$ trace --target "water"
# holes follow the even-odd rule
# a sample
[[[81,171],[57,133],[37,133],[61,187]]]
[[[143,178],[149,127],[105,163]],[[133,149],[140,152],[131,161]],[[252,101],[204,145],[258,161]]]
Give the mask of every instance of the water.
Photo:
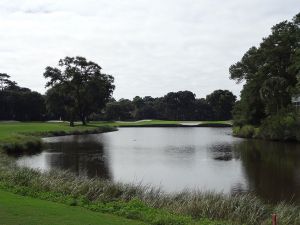
[[[92,177],[100,177],[116,181],[120,181],[128,183],[138,183],[149,184],[159,187],[168,192],[181,191],[185,189],[196,189],[230,193],[251,192],[267,201],[274,202],[282,200],[300,202],[300,145],[295,143],[284,143],[242,139],[231,137],[231,128],[191,128],[121,128],[116,132],[100,134],[44,138],[47,144],[44,150],[38,154],[17,156],[17,164],[46,171],[53,169],[67,169],[77,174]]]

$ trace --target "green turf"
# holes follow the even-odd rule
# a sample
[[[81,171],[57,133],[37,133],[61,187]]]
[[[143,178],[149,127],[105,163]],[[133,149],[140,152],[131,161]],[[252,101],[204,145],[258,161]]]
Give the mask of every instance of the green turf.
[[[21,196],[0,190],[0,224],[3,225],[74,225],[114,225],[125,224],[131,225],[144,224],[143,222],[135,221],[112,215],[95,212],[79,207],[65,205],[27,197]]]
[[[0,140],[4,138],[10,137],[12,135],[18,133],[29,133],[40,132],[61,131],[67,131],[80,130],[93,129],[96,127],[92,126],[82,126],[78,125],[74,127],[70,127],[68,123],[57,123],[37,122],[14,122],[10,123],[5,122],[1,122],[0,125]]]

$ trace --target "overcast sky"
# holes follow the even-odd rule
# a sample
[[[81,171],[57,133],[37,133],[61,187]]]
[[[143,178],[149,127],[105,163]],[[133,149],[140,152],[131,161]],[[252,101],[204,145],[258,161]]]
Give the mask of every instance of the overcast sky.
[[[228,67],[238,61],[251,46],[259,44],[264,36],[270,35],[270,28],[277,23],[285,20],[289,20],[300,11],[300,0],[163,0],[33,0],[0,0],[0,72],[7,73],[20,85],[44,93],[45,80],[42,75],[46,66],[56,66],[59,59],[68,56],[82,56],[97,63],[103,68],[103,72],[114,76],[116,88],[114,98],[132,98],[137,95],[142,96],[150,95],[154,97],[162,96],[170,91],[189,90],[195,93],[199,97],[203,97],[217,89],[228,89],[238,95],[242,85],[238,85],[233,81],[229,79]]]

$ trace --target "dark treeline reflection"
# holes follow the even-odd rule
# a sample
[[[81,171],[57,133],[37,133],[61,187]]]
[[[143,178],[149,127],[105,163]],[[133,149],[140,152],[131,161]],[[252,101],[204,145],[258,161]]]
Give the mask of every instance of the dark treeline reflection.
[[[73,172],[78,175],[82,175],[90,177],[99,177],[108,179],[111,178],[103,148],[103,144],[93,139],[93,136],[89,136],[75,136],[65,137],[62,142],[61,137],[58,142],[52,141],[47,144],[49,151],[51,151],[47,158],[47,164],[51,165],[52,168],[63,169]],[[54,153],[57,152],[57,154]]]
[[[284,143],[255,140],[249,140],[247,141],[243,141],[238,143],[233,146],[233,151],[236,158],[240,158],[245,175],[248,182],[248,186],[249,190],[265,200],[276,202],[284,200],[287,201],[295,201],[300,202],[300,145],[296,143]]]
[[[73,136],[45,138],[45,146],[43,152],[38,154],[22,154],[14,155],[14,157],[18,158],[20,165],[27,166],[45,171],[53,169],[67,170],[77,175],[91,177],[89,178],[98,177],[107,179],[111,179],[111,174],[107,163],[108,158],[105,154],[103,144],[97,141],[93,135],[76,135]]]

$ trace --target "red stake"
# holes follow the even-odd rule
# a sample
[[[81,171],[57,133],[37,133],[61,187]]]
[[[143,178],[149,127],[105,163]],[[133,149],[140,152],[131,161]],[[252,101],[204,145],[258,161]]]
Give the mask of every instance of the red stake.
[[[272,225],[277,225],[277,215],[276,214],[272,214]]]

